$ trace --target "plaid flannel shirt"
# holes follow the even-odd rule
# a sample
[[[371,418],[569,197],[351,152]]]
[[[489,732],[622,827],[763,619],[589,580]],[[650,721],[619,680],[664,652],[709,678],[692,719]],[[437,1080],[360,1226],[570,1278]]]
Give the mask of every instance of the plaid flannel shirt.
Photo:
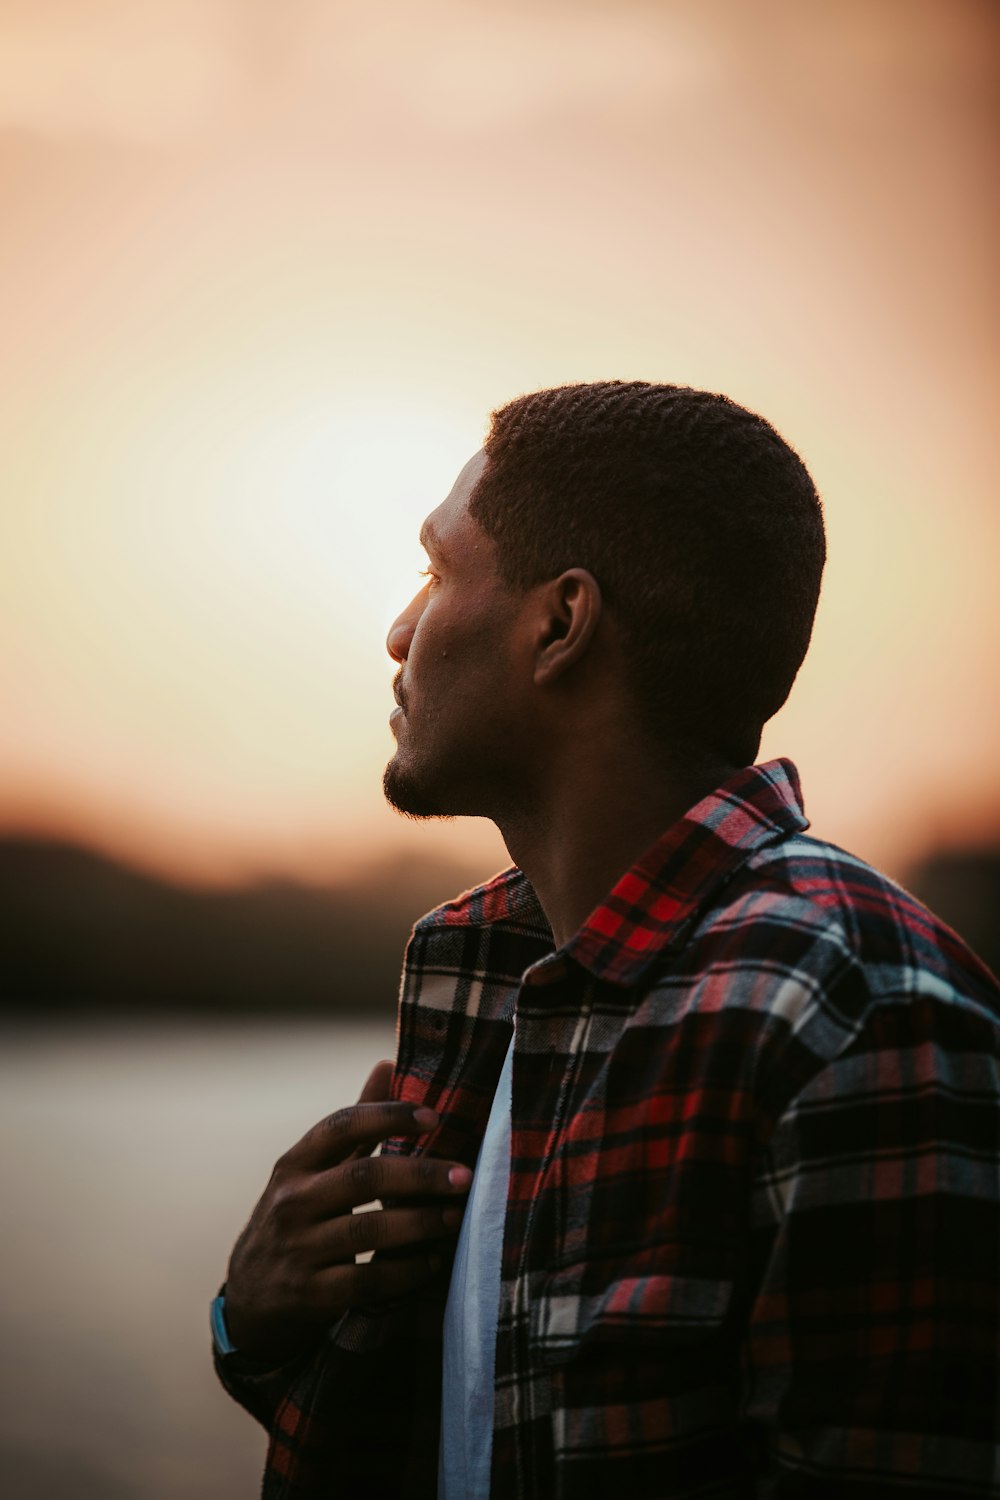
[[[422,1143],[390,1142],[396,1153],[420,1149],[473,1165],[516,1013],[511,1162],[498,1327],[492,1494],[502,1500],[699,1497],[981,1496],[1000,1493],[997,1450],[1000,1283],[1000,1136],[997,983],[959,939],[905,892],[841,849],[807,838],[794,767],[782,760],[741,772],[666,832],[558,953],[526,878],[514,869],[419,921],[406,951],[394,1096],[438,1109],[441,1126]],[[436,1493],[444,1271],[438,1285],[383,1310],[349,1312],[309,1358],[263,1375],[233,1356],[218,1362],[224,1383],[271,1431],[264,1497],[433,1497]]]

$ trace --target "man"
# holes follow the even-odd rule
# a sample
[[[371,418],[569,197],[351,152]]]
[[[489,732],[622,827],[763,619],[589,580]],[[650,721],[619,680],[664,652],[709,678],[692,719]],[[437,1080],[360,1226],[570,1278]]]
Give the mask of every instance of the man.
[[[235,1250],[215,1316],[217,1366],[227,1387],[271,1432],[265,1496],[581,1497],[983,1495],[997,1492],[999,1239],[997,982],[957,938],[903,891],[847,853],[807,838],[796,772],[786,760],[754,767],[762,725],[784,702],[808,644],[825,554],[820,504],[803,464],[766,422],[718,395],[640,382],[539,391],[495,412],[486,443],[424,526],[428,582],[391,628],[387,647],[399,666],[386,796],[406,815],[487,815],[499,826],[516,867],[418,922],[406,953],[396,1066],[379,1065],[358,1104],[321,1122],[282,1159]]]

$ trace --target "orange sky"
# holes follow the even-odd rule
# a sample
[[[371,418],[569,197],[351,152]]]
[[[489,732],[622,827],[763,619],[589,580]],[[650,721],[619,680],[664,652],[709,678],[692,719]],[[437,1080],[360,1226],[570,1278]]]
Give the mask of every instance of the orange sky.
[[[816,830],[896,870],[932,844],[1000,836],[999,513],[993,475],[998,387],[996,144],[999,14],[991,0],[756,0],[647,0],[344,5],[330,0],[94,0],[0,0],[0,398],[0,826],[73,834],[174,873],[212,879],[265,871],[325,875],[391,847],[500,862],[498,837],[477,823],[414,828],[382,806],[379,773],[391,749],[385,627],[416,587],[416,529],[480,441],[488,410],[519,391],[576,378],[639,377],[708,385],[762,411],[803,454],[825,499],[831,556],[812,655],[763,749],[798,760]]]

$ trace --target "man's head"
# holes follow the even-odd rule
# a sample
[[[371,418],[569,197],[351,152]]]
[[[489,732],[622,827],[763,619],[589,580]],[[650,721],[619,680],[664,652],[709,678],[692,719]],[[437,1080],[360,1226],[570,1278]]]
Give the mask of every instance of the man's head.
[[[494,413],[484,450],[466,465],[448,498],[424,525],[430,580],[393,625],[387,646],[401,666],[396,685],[402,711],[393,718],[399,748],[386,772],[385,791],[392,804],[414,814],[479,813],[495,817],[505,795],[524,801],[527,773],[543,760],[566,715],[583,714],[574,730],[623,718],[676,765],[700,758],[740,765],[754,760],[763,724],[784,702],[808,645],[825,553],[820,503],[804,466],[767,423],[723,397],[679,387],[617,382],[559,388],[521,397]]]
[[[625,665],[639,723],[667,749],[683,746],[718,755],[736,765],[752,763],[763,726],[784,703],[808,647],[826,554],[821,505],[804,464],[766,421],[722,396],[687,388],[636,382],[606,382],[545,390],[518,398],[494,412],[485,446],[486,464],[470,499],[469,512],[494,542],[500,574],[512,587],[524,589],[573,567],[590,570],[621,633]]]

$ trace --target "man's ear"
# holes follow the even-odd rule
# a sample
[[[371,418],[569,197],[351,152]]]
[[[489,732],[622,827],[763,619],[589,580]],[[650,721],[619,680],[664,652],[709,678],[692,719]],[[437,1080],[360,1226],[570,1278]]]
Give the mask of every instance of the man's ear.
[[[600,588],[592,573],[574,567],[540,588],[534,681],[537,686],[550,684],[573,665],[580,661],[589,649],[601,615],[603,604]]]

